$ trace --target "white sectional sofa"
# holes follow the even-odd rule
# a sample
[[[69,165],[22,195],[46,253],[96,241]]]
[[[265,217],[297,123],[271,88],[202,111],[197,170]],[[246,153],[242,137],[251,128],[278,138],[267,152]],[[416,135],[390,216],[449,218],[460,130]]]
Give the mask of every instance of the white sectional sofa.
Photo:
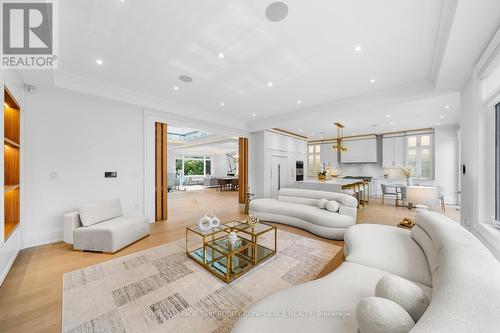
[[[376,283],[384,276],[393,275],[403,277],[419,285],[429,297],[430,304],[410,332],[415,333],[439,332],[443,333],[500,332],[500,264],[478,239],[457,223],[439,214],[425,211],[417,213],[417,225],[410,231],[388,226],[365,224],[355,225],[345,233],[345,249],[346,262],[328,276],[278,292],[259,301],[249,309],[253,316],[242,317],[233,328],[232,333],[261,332],[302,332],[329,333],[356,332],[358,328],[355,311],[357,304],[366,297],[374,296]],[[270,311],[289,311],[293,313],[325,311],[348,312],[350,317],[328,317],[300,316],[295,318],[259,317],[260,313],[273,313]]]
[[[68,213],[64,215],[64,242],[74,245],[72,249],[102,252],[113,253],[134,242],[150,234],[150,224],[147,217],[143,216],[123,216],[121,204],[119,199],[111,200],[90,204],[80,207],[77,212]]]
[[[279,190],[278,199],[256,199],[251,201],[249,209],[250,214],[257,216],[260,220],[286,224],[303,229],[320,236],[332,239],[343,239],[345,230],[352,226],[356,223],[357,209],[357,201],[354,197],[346,194],[322,191],[287,188]],[[333,200],[339,203],[340,208],[337,212],[333,212],[326,209],[322,209],[317,206],[320,199]]]

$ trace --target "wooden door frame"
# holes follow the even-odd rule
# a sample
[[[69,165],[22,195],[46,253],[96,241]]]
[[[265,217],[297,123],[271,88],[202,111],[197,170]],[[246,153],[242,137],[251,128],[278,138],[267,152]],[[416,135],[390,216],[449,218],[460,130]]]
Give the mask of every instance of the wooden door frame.
[[[161,221],[168,220],[168,153],[167,124],[162,122],[155,122],[155,221]]]
[[[240,137],[238,141],[239,145],[239,158],[238,169],[239,181],[238,200],[240,204],[244,204],[246,201],[246,194],[248,191],[248,167],[249,163],[248,152],[248,138]]]

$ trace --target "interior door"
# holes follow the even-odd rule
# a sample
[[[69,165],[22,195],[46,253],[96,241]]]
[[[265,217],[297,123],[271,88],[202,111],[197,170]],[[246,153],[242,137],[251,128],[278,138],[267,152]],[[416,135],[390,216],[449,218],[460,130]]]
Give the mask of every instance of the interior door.
[[[281,156],[272,156],[272,161],[271,184],[271,198],[278,198],[279,188],[284,188],[288,186],[288,180],[287,182],[289,170],[288,165],[288,161],[287,157]]]

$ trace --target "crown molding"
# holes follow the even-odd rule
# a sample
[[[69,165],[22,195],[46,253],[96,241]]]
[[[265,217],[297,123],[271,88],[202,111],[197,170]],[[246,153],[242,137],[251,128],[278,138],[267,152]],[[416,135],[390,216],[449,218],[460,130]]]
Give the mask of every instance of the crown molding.
[[[445,0],[442,5],[441,14],[439,25],[434,52],[433,60],[431,70],[430,77],[433,83],[436,84],[439,78],[444,57],[450,36],[452,29],[458,4],[458,0]]]
[[[76,91],[85,94],[97,96],[125,103],[139,106],[144,109],[150,109],[158,111],[162,114],[167,114],[175,117],[180,120],[184,119],[191,123],[201,122],[211,124],[211,127],[217,128],[222,127],[227,129],[240,130],[246,130],[246,126],[244,122],[233,117],[218,113],[211,112],[195,108],[160,98],[121,88],[96,81],[87,79],[58,70],[53,73],[55,86],[61,88]]]

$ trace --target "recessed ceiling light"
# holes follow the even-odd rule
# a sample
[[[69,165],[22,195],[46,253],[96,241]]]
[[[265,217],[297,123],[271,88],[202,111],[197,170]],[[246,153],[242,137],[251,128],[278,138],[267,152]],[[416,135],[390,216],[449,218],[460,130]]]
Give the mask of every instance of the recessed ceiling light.
[[[173,89],[177,91],[178,89],[179,91],[179,87],[178,86],[174,86]]]
[[[96,64],[101,65],[103,65],[103,60],[101,59],[96,59]]]
[[[273,85],[273,83],[272,82],[268,82],[267,86],[268,84],[268,87],[272,87]]]
[[[300,100],[297,101],[298,104],[302,104],[302,101]]]
[[[220,58],[224,58],[225,54],[224,56],[224,52],[223,54],[222,52],[218,54],[219,59]]]
[[[391,118],[391,116],[392,115],[388,114],[387,113],[386,118]]]
[[[252,117],[256,117],[256,113],[252,113]]]
[[[445,105],[444,107],[445,109],[449,109],[450,107],[450,105]]]
[[[300,132],[302,132],[302,129],[297,130]]]
[[[440,118],[443,119],[446,117],[444,115],[440,115]]]
[[[225,104],[224,102],[221,102],[220,105],[221,106],[223,107]]]
[[[392,126],[393,124],[394,126],[394,122],[393,122],[388,123]]]
[[[392,128],[393,131],[397,130],[395,129],[397,128]]]
[[[272,22],[278,22],[284,20],[288,14],[288,7],[285,3],[276,1],[270,4],[266,9],[265,14],[268,20]]]
[[[439,122],[437,122],[436,125],[439,126],[442,124]]]
[[[370,78],[370,83],[372,84],[376,82],[376,80],[372,78],[371,80]]]
[[[362,46],[361,45],[357,45],[354,49],[355,52],[358,53],[362,51]]]

